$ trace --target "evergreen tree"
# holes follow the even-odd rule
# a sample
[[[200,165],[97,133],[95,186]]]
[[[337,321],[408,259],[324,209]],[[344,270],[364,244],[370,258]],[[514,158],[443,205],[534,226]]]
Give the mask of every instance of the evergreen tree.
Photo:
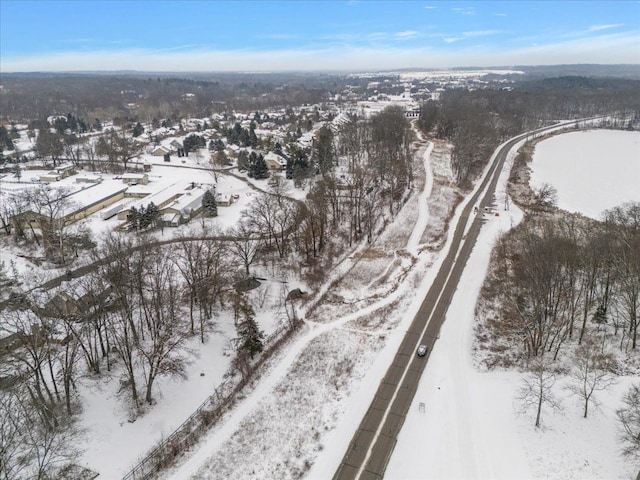
[[[158,225],[160,218],[160,213],[158,207],[151,201],[141,213],[141,217],[140,224],[141,229],[154,228]]]
[[[263,155],[259,154],[256,164],[256,168],[255,179],[264,179],[269,178],[270,174],[268,169]]]
[[[256,169],[257,155],[254,150],[249,154],[248,175],[250,178],[254,178]]]
[[[599,304],[593,316],[593,321],[598,324],[601,325],[607,323],[607,308],[605,304],[601,303],[602,304]]]
[[[241,313],[243,317],[242,321],[238,324],[238,332],[240,339],[240,350],[249,355],[252,360],[255,355],[263,351],[264,345],[264,333],[260,330],[255,318],[255,314],[253,308],[248,304],[243,304]]]
[[[215,199],[215,195],[213,191],[209,189],[209,190],[205,191],[202,202],[203,212],[206,217],[217,217],[218,214],[216,201]]]
[[[259,142],[252,123],[252,127],[250,128],[249,135],[249,145],[254,148],[256,148],[257,147]]]
[[[218,151],[215,155],[215,163],[220,166],[225,166],[228,162],[229,164],[229,160],[224,150],[220,151]]]
[[[294,162],[293,158],[290,157],[287,161],[286,166],[286,178],[289,179],[293,179]]]
[[[249,157],[248,153],[244,150],[241,150],[238,155],[237,162],[238,168],[243,168],[248,169],[250,164],[249,161]]]
[[[301,148],[293,143],[288,146],[288,148],[290,155],[287,160],[286,178],[294,180],[294,185],[299,188],[302,184],[304,179],[311,177],[313,174],[312,168],[309,161],[308,154]]]
[[[0,151],[5,150],[14,150],[14,144],[12,139],[8,131],[5,126],[0,126]]]
[[[189,152],[197,150],[197,149],[206,147],[206,140],[201,136],[194,134],[187,136],[184,140],[183,144],[186,156]]]
[[[255,161],[250,163],[249,176],[256,179],[264,179],[269,178],[270,174],[265,162],[263,154],[256,155]]]
[[[137,137],[144,133],[144,129],[142,125],[141,125],[139,121],[134,127],[132,132],[132,136],[135,137]]]
[[[242,129],[241,134],[240,132],[239,142],[240,146],[244,146],[245,147],[250,146],[250,137],[249,133],[246,129]]]
[[[136,231],[140,229],[140,211],[137,210],[135,206],[132,206],[127,217],[127,219],[132,227]]]
[[[323,175],[332,170],[335,162],[335,151],[333,141],[333,134],[330,129],[324,126],[319,130],[316,144],[315,142],[313,156],[315,161]]]

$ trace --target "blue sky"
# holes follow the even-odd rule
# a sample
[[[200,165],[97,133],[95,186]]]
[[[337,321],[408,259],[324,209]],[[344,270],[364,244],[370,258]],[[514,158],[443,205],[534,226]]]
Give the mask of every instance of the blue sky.
[[[142,70],[181,71],[369,70],[421,67],[491,66],[575,63],[640,63],[640,1],[542,1],[372,1],[356,0],[278,1],[110,1],[0,0],[0,71]]]

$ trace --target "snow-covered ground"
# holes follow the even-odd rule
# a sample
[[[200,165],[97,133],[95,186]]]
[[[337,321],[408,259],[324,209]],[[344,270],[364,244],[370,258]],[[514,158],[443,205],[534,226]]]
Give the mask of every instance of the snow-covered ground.
[[[105,380],[104,375],[99,378],[83,378],[78,383],[84,409],[77,424],[80,434],[77,438],[79,454],[77,464],[99,473],[102,479],[119,479],[149,450],[161,439],[169,435],[198,408],[222,381],[231,357],[224,355],[229,339],[235,337],[232,319],[226,318],[219,322],[216,335],[210,335],[206,345],[198,346],[196,338],[187,346],[200,353],[191,356],[186,380],[160,377],[154,390],[156,403],[146,414],[137,418],[128,411],[130,393],[128,388],[121,388],[119,382],[121,369],[116,365],[114,373]]]
[[[199,344],[199,338],[193,338],[184,346],[183,351],[188,363],[185,377],[159,377],[154,388],[154,404],[141,416],[132,411],[129,389],[120,385],[122,367],[116,362],[112,372],[105,372],[98,378],[87,376],[77,381],[83,408],[77,426],[79,434],[76,438],[78,454],[77,464],[101,474],[101,478],[119,479],[163,438],[167,437],[199,407],[225,380],[233,353],[229,341],[237,336],[230,311],[215,317],[215,324],[208,334],[204,345]],[[256,319],[267,336],[281,327],[282,315],[279,305],[282,283],[279,279],[262,281],[262,285],[247,294],[255,297],[253,304],[262,306],[256,309]],[[306,286],[295,282],[289,282],[284,293],[296,287],[306,290]],[[262,276],[266,276],[266,272],[256,272]]]
[[[243,402],[197,446],[191,456],[163,477],[176,480],[189,478],[212,479],[232,474],[237,478],[330,478],[335,471],[391,357],[401,338],[402,328],[421,298],[420,293],[438,266],[438,257],[422,250],[410,274],[396,275],[403,267],[396,254],[369,265],[370,270],[379,269],[379,277],[370,272],[367,284],[360,268],[351,268],[344,274],[351,291],[318,309],[322,323],[311,322],[295,343],[276,360]],[[480,372],[473,366],[472,349],[475,300],[487,270],[491,250],[498,235],[518,222],[522,213],[512,206],[510,211],[489,217],[469,262],[401,434],[385,477],[392,479],[455,478],[559,478],[566,479],[601,478],[632,478],[638,467],[620,458],[615,433],[614,412],[631,378],[621,378],[616,387],[600,394],[602,408],[584,420],[572,398],[565,398],[566,409],[563,414],[546,416],[543,429],[534,429],[532,417],[520,413],[513,400],[520,381],[519,372]],[[430,178],[418,202],[403,210],[395,223],[423,228],[430,214],[425,197],[432,187]],[[391,294],[369,297],[364,289],[357,298],[353,293],[361,282],[379,294],[377,278],[388,278]],[[418,234],[405,231],[405,249],[414,253],[421,250],[414,245]],[[336,380],[335,373],[345,361],[351,373],[345,380]],[[379,243],[376,253],[384,258],[384,248]],[[326,382],[318,382],[317,375],[325,375]],[[427,154],[425,166],[430,169]]]
[[[637,473],[637,466],[620,458],[616,435],[615,410],[621,406],[620,399],[634,378],[621,377],[617,385],[600,394],[601,408],[586,419],[582,418],[580,407],[560,385],[555,391],[566,408],[559,414],[547,413],[542,430],[533,428],[534,412],[523,413],[514,401],[521,382],[521,374],[516,371],[479,372],[474,366],[472,350],[475,302],[485,277],[493,245],[500,234],[516,225],[522,219],[522,212],[513,205],[508,212],[502,211],[484,226],[455,294],[445,322],[430,358],[385,475],[389,479],[539,479],[628,479]],[[506,170],[501,177],[497,192],[504,191]]]
[[[327,276],[326,288],[312,294],[319,301],[302,332],[268,364],[263,377],[247,390],[246,397],[215,427],[183,462],[164,475],[166,479],[263,478],[296,478],[323,479],[332,477],[401,339],[404,327],[410,320],[443,256],[425,248],[433,245],[433,231],[443,225],[433,202],[452,201],[453,194],[442,196],[431,173],[431,148],[423,150],[426,176],[416,182],[417,193],[371,248],[363,244]],[[519,415],[513,399],[521,377],[517,372],[480,372],[473,366],[472,349],[475,301],[487,269],[491,249],[498,235],[518,222],[522,214],[513,205],[510,211],[489,217],[470,259],[402,431],[385,477],[391,479],[456,478],[535,479],[631,478],[639,468],[620,458],[615,437],[614,412],[631,378],[623,378],[614,388],[600,394],[602,408],[583,420],[572,399],[566,398],[565,414],[544,417],[545,429],[535,430],[530,417]],[[111,381],[99,388],[90,377],[79,381],[85,409],[80,422],[82,452],[77,462],[100,473],[100,478],[117,479],[144,453],[186,419],[222,379],[230,357],[224,355],[227,339],[234,334],[230,319],[220,318],[217,332],[198,355],[193,355],[187,380],[159,379],[156,390],[157,404],[133,423],[127,422],[126,399],[118,399],[119,379],[116,373]],[[241,192],[248,202],[252,192],[240,180],[230,178],[229,190]],[[190,170],[154,165],[152,173],[168,168],[173,178],[191,176]],[[277,313],[258,318],[267,333],[276,326]],[[229,220],[236,219],[245,206],[240,202],[228,216]],[[639,176],[632,170],[618,170],[619,178]],[[506,191],[503,184],[497,188],[498,197]],[[637,144],[626,147],[637,154]]]
[[[600,218],[602,211],[616,206],[626,201],[640,201],[640,131],[602,130],[586,130],[557,135],[540,142],[536,147],[531,165],[531,185],[535,188],[547,182],[558,190],[558,207],[571,212],[578,212],[595,219]]]

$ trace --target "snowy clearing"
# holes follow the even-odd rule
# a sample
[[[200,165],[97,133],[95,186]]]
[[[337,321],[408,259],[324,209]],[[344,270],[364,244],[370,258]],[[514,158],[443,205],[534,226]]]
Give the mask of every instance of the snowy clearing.
[[[640,132],[634,131],[606,130],[586,130],[558,135],[540,142],[536,147],[531,164],[531,184],[534,189],[547,182],[557,188],[558,198],[558,207],[571,212],[578,212],[595,219],[600,218],[602,211],[616,206],[627,201],[640,201]]]

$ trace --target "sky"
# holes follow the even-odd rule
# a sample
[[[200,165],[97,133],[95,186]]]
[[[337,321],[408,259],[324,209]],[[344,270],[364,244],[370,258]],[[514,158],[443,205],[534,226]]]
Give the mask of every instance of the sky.
[[[320,0],[312,1],[182,1],[0,0],[0,72],[124,70],[159,71],[348,71],[489,66],[595,63],[607,64],[640,63],[640,0],[610,1],[449,1]]]

